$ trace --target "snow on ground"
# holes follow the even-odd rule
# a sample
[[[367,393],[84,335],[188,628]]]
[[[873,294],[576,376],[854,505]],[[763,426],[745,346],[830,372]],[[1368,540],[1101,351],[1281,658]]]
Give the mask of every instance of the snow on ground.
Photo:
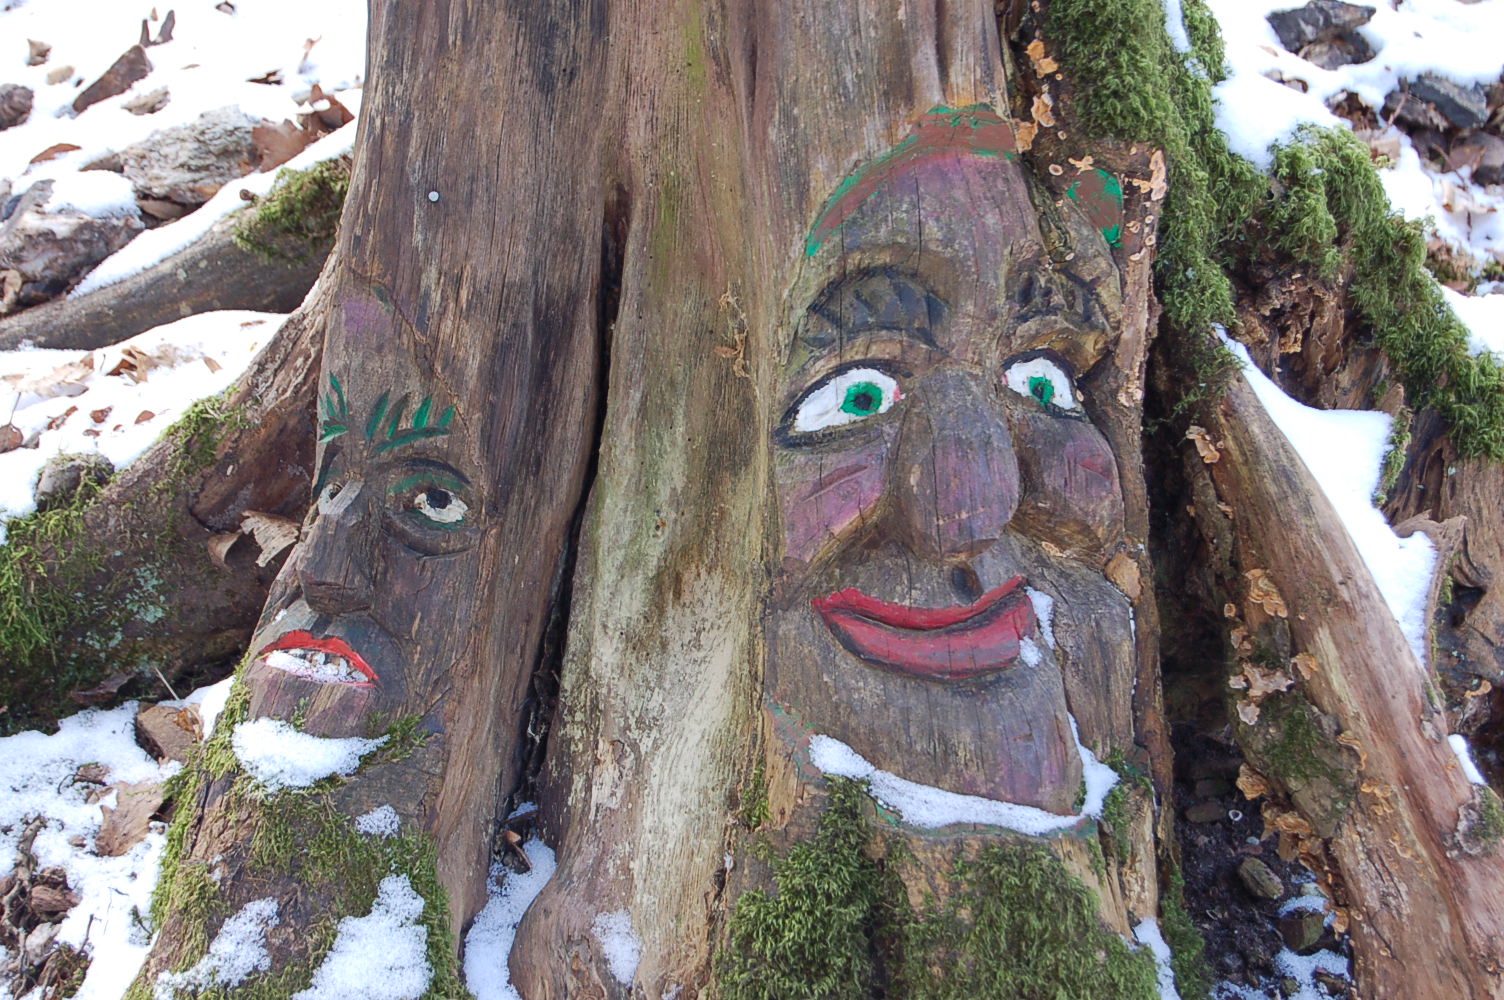
[[[264,717],[240,723],[235,728],[230,740],[236,757],[250,775],[258,780],[269,791],[308,787],[322,779],[336,774],[349,776],[357,770],[363,757],[385,744],[391,736],[367,739],[357,737],[339,738],[320,737],[301,732],[288,722]]]
[[[33,487],[46,460],[60,453],[99,453],[120,468],[137,458],[195,401],[222,391],[242,373],[281,325],[284,315],[241,311],[222,311],[196,315],[146,332],[119,344],[94,351],[28,350],[0,352],[0,424],[7,418],[23,434],[25,446],[0,454],[0,521],[34,510]]]
[[[1120,778],[1081,743],[1074,716],[1069,720],[1082,762],[1086,793],[1080,813],[1064,816],[1025,805],[954,792],[914,782],[877,768],[840,740],[817,734],[810,740],[810,762],[825,774],[867,781],[869,794],[901,817],[906,824],[921,829],[937,829],[949,825],[966,823],[1001,827],[1036,837],[1073,827],[1086,817],[1099,817],[1108,793]]]
[[[490,898],[466,934],[463,971],[466,984],[479,1000],[522,1000],[511,983],[508,962],[517,927],[528,908],[556,871],[555,853],[539,839],[533,838],[522,845],[532,867],[527,873],[515,873],[498,864],[492,868],[489,882]]]
[[[1284,49],[1265,17],[1271,12],[1303,6],[1296,0],[1207,0],[1221,27],[1227,54],[1227,79],[1215,88],[1218,127],[1227,137],[1230,148],[1267,170],[1271,162],[1270,144],[1290,141],[1304,124],[1349,126],[1327,106],[1351,93],[1378,112],[1391,91],[1425,73],[1435,73],[1462,84],[1498,81],[1504,61],[1498,41],[1504,34],[1504,0],[1461,3],[1456,0],[1410,0],[1366,4],[1374,8],[1373,18],[1358,31],[1377,53],[1372,61],[1325,70]],[[1398,160],[1379,172],[1393,207],[1408,219],[1425,220],[1439,238],[1482,262],[1504,259],[1504,188],[1471,185],[1469,171],[1438,173],[1424,167],[1408,136],[1391,126],[1382,139],[1399,144]],[[1454,294],[1447,299],[1473,332],[1473,350],[1504,348],[1504,304],[1459,308]],[[1304,81],[1305,93],[1278,80]]]
[[[163,825],[157,823],[143,840],[121,857],[100,857],[92,849],[102,821],[101,805],[112,805],[112,796],[89,801],[103,786],[74,778],[87,764],[103,767],[107,783],[163,782],[180,768],[177,764],[160,765],[137,746],[134,736],[135,701],[109,711],[90,710],[63,720],[56,735],[28,732],[0,739],[0,859],[8,870],[30,819],[47,817],[31,848],[41,868],[60,866],[67,874],[70,889],[82,898],[62,922],[58,941],[87,949],[94,961],[77,996],[83,1000],[118,1000],[144,960],[148,943],[139,921],[147,911],[165,841]]]
[[[0,177],[10,178],[18,192],[35,180],[71,175],[82,165],[144,139],[153,131],[193,122],[204,112],[235,104],[251,115],[280,122],[308,109],[297,102],[317,83],[329,94],[361,86],[364,71],[366,6],[363,0],[238,0],[230,14],[203,0],[178,3],[126,3],[119,0],[23,0],[6,4],[0,15],[0,82],[28,86],[35,94],[35,104],[27,122],[0,133]],[[71,103],[80,91],[100,77],[121,54],[138,41],[142,21],[155,8],[164,18],[169,8],[176,13],[173,41],[145,50],[154,70],[125,93],[73,114]],[[135,115],[123,107],[134,99],[166,86],[170,102],[155,114]],[[27,67],[28,38],[52,45],[47,62]],[[27,169],[31,158],[62,142],[82,147]],[[58,83],[48,84],[47,76],[68,66],[74,70]],[[253,83],[276,75],[281,84]],[[157,21],[150,26],[154,37],[162,26]]]
[[[1420,532],[1403,539],[1396,535],[1381,512],[1371,502],[1379,483],[1383,459],[1387,450],[1392,418],[1379,411],[1313,409],[1291,398],[1254,366],[1244,346],[1222,336],[1242,362],[1244,376],[1274,423],[1280,428],[1333,506],[1421,665],[1427,663],[1426,599],[1436,556],[1434,544]]]

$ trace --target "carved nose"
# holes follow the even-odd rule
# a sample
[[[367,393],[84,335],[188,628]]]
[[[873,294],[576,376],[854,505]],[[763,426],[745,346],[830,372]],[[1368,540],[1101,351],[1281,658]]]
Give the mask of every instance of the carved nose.
[[[370,606],[373,588],[362,561],[372,556],[365,538],[370,513],[362,482],[355,481],[344,484],[336,495],[320,497],[316,502],[317,513],[303,540],[296,577],[306,603],[318,614],[339,615],[365,610]]]
[[[1017,508],[1020,494],[1018,462],[1003,414],[985,391],[982,376],[963,372],[943,372],[926,379],[911,391],[899,437],[897,460],[892,468],[899,518],[912,547],[923,556],[942,559],[970,558],[996,543]]]

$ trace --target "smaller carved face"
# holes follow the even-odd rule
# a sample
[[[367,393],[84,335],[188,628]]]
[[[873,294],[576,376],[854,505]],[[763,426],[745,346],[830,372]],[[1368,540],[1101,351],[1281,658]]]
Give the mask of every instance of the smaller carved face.
[[[797,328],[785,368],[785,408],[772,441],[784,548],[770,622],[771,698],[814,730],[846,742],[873,763],[914,781],[1067,813],[1080,783],[1079,760],[1068,719],[1127,715],[1129,698],[1115,678],[1131,660],[1130,616],[1126,601],[1101,572],[1124,529],[1123,499],[1114,454],[1092,417],[1091,375],[1113,344],[1117,293],[1103,240],[1087,223],[1076,227],[1090,237],[1068,251],[1052,253],[1021,168],[996,140],[1007,128],[995,115],[928,115],[908,142],[853,176],[824,211],[807,247],[817,283]]]
[[[461,654],[469,634],[452,623],[473,621],[474,582],[486,489],[454,403],[429,386],[395,384],[390,372],[413,368],[412,360],[385,357],[397,340],[390,311],[375,301],[358,297],[341,305],[350,341],[367,349],[340,373],[331,368],[320,401],[320,449],[315,494],[302,539],[280,575],[253,642],[254,658],[250,667],[253,716],[289,717],[301,713],[306,730],[332,736],[363,732],[373,715],[422,714],[440,698],[444,674]]]

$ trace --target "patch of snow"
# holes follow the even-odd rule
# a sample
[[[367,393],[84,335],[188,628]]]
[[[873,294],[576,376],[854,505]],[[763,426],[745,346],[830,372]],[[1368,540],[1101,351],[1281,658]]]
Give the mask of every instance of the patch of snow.
[[[1027,666],[1037,666],[1042,660],[1042,654],[1038,646],[1031,638],[1025,637],[1020,640],[1019,647],[1019,656]]]
[[[394,807],[389,804],[385,804],[362,815],[355,820],[356,831],[369,836],[390,837],[397,835],[400,828],[400,819]]]
[[[1183,55],[1191,51],[1191,43],[1184,22],[1182,0],[1162,0],[1165,11],[1166,29],[1175,50]]]
[[[1278,914],[1282,917],[1298,912],[1326,912],[1328,908],[1326,897],[1319,895],[1297,895],[1283,902],[1278,909]]]
[[[224,922],[205,955],[192,967],[181,972],[163,972],[158,975],[154,989],[154,1000],[176,1000],[181,990],[195,997],[212,988],[227,990],[237,987],[253,974],[270,970],[271,961],[266,946],[266,931],[280,922],[278,903],[275,898],[269,897],[250,902]]]
[[[1156,920],[1152,918],[1144,918],[1134,929],[1135,937],[1141,945],[1148,947],[1155,960],[1157,981],[1161,1000],[1181,1000],[1175,984],[1174,972],[1171,966],[1171,950],[1165,941]]]
[[[248,367],[262,347],[273,338],[285,315],[244,311],[218,311],[192,316],[151,330],[116,345],[94,351],[62,350],[21,350],[0,352],[0,408],[33,446],[0,453],[0,522],[35,510],[33,490],[42,467],[53,456],[64,453],[100,453],[118,469],[130,464],[150,447],[167,427],[195,402],[223,391]],[[147,355],[155,366],[137,383],[128,367],[113,375],[128,354]],[[51,378],[53,371],[65,365],[78,365],[64,379]]]
[[[198,690],[189,696],[188,700],[192,701],[195,697],[199,697],[200,714],[204,741],[209,739],[233,689],[235,677],[231,675],[214,684]]]
[[[1425,618],[1426,601],[1436,557],[1434,545],[1422,532],[1401,540],[1371,500],[1379,484],[1383,459],[1386,453],[1392,418],[1378,411],[1312,409],[1289,397],[1253,364],[1245,347],[1218,332],[1240,360],[1248,383],[1277,427],[1283,432],[1332,505],[1420,663],[1426,664],[1428,623]]]
[[[1439,285],[1441,292],[1447,303],[1469,332],[1469,350],[1475,355],[1493,351],[1499,361],[1504,361],[1504,294],[1463,295],[1443,285]]]
[[[641,955],[641,941],[633,930],[629,912],[623,909],[608,913],[598,914],[592,925],[592,932],[604,951],[609,971],[618,982],[627,986],[631,986]]]
[[[357,770],[363,757],[386,743],[390,737],[384,736],[375,739],[319,737],[300,732],[284,720],[259,718],[238,724],[230,739],[237,757],[248,773],[272,791],[309,786],[322,779],[336,774],[348,776]]]
[[[1448,736],[1448,742],[1454,752],[1465,775],[1470,783],[1477,785],[1488,785],[1473,759],[1467,739],[1463,735],[1454,733]]]
[[[1053,596],[1026,586],[1025,590],[1032,604],[1041,635],[1052,650],[1057,647],[1052,627],[1054,604]]]
[[[911,781],[878,769],[843,742],[824,735],[815,735],[810,742],[810,761],[825,774],[867,781],[872,796],[914,828],[931,829],[962,823],[1003,827],[1035,837],[1073,827],[1083,819],[1100,817],[1107,795],[1120,777],[1080,742],[1076,721],[1070,716],[1071,729],[1081,757],[1086,794],[1082,810],[1074,815],[1059,815],[1034,807],[949,791]]]
[[[293,995],[292,1000],[414,1000],[426,991],[434,973],[427,959],[427,930],[419,921],[425,904],[406,875],[390,875],[383,879],[369,915],[344,918],[339,922],[335,943],[315,973],[310,987]]]
[[[159,825],[122,857],[101,857],[93,854],[93,840],[102,825],[101,803],[86,801],[97,786],[72,780],[84,764],[97,764],[108,770],[108,783],[164,781],[181,769],[179,764],[160,765],[136,744],[133,729],[138,703],[130,702],[109,711],[89,710],[62,720],[57,733],[25,732],[0,739],[0,858],[8,866],[14,859],[22,834],[32,817],[46,817],[31,847],[40,867],[61,866],[80,901],[62,922],[57,941],[86,949],[92,960],[77,996],[83,1000],[118,1000],[145,960],[149,944],[137,922],[148,909],[165,841],[165,832]],[[81,837],[81,848],[68,842]]]
[[[533,838],[523,843],[523,849],[532,865],[531,870],[519,875],[498,864],[491,869],[489,901],[474,921],[465,939],[464,976],[466,984],[479,1000],[522,1000],[510,981],[508,962],[517,927],[528,908],[556,871],[556,859],[553,851],[539,839]]]
[[[117,216],[136,216],[140,214],[135,199],[133,185],[121,175],[106,171],[82,171],[63,175],[55,179],[51,197],[45,206],[49,210],[71,209],[94,218]]]
[[[305,169],[319,162],[343,155],[352,150],[356,130],[354,121],[318,140],[276,171],[252,174],[226,184],[207,203],[180,219],[143,233],[95,267],[70,294],[77,297],[128,278],[185,248],[205,234],[221,219],[246,205],[242,191],[261,198],[272,188],[281,169]]]

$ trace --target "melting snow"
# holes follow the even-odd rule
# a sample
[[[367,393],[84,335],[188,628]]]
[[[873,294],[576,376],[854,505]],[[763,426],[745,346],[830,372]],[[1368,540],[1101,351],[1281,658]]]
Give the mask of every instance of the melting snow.
[[[532,866],[530,871],[520,874],[512,872],[500,865],[493,866],[490,878],[490,899],[473,923],[465,939],[464,974],[466,984],[479,1000],[522,1000],[510,981],[508,962],[517,927],[528,908],[555,872],[556,862],[554,852],[538,838],[525,841],[523,848]]]
[[[623,909],[598,915],[592,924],[592,931],[604,951],[609,970],[618,983],[630,986],[640,960],[642,943],[633,930],[629,912]]]
[[[419,921],[425,904],[405,875],[390,875],[383,879],[369,915],[343,918],[339,923],[335,943],[317,970],[310,987],[293,995],[292,1000],[414,1000],[426,991],[434,973],[427,959],[427,930]]]
[[[270,790],[307,787],[319,780],[337,774],[347,776],[354,773],[363,757],[388,741],[389,735],[375,739],[318,737],[300,732],[286,721],[267,718],[260,718],[237,725],[230,740],[237,757],[248,772]]]
[[[266,930],[280,922],[277,899],[269,897],[248,903],[242,909],[225,921],[206,953],[194,966],[181,972],[163,972],[157,976],[153,1000],[176,1000],[181,990],[194,997],[212,988],[231,989],[237,987],[253,974],[269,971],[271,962],[266,947]]]
[[[400,819],[394,807],[389,804],[385,804],[357,818],[355,824],[357,831],[368,836],[391,837],[396,835],[400,828]]]
[[[1171,950],[1165,941],[1156,920],[1152,918],[1144,918],[1134,929],[1135,936],[1139,943],[1148,947],[1155,960],[1157,980],[1161,1000],[1182,1000],[1176,987],[1174,974],[1171,964],[1172,955]]]
[[[914,782],[878,769],[846,744],[829,736],[816,735],[810,740],[810,761],[825,774],[868,781],[870,794],[911,826],[926,830],[962,823],[997,826],[1036,836],[1073,827],[1085,817],[1099,818],[1109,790],[1118,782],[1118,775],[1081,743],[1074,717],[1069,720],[1082,762],[1086,794],[1081,813],[1065,816],[1024,805],[953,792]]]

